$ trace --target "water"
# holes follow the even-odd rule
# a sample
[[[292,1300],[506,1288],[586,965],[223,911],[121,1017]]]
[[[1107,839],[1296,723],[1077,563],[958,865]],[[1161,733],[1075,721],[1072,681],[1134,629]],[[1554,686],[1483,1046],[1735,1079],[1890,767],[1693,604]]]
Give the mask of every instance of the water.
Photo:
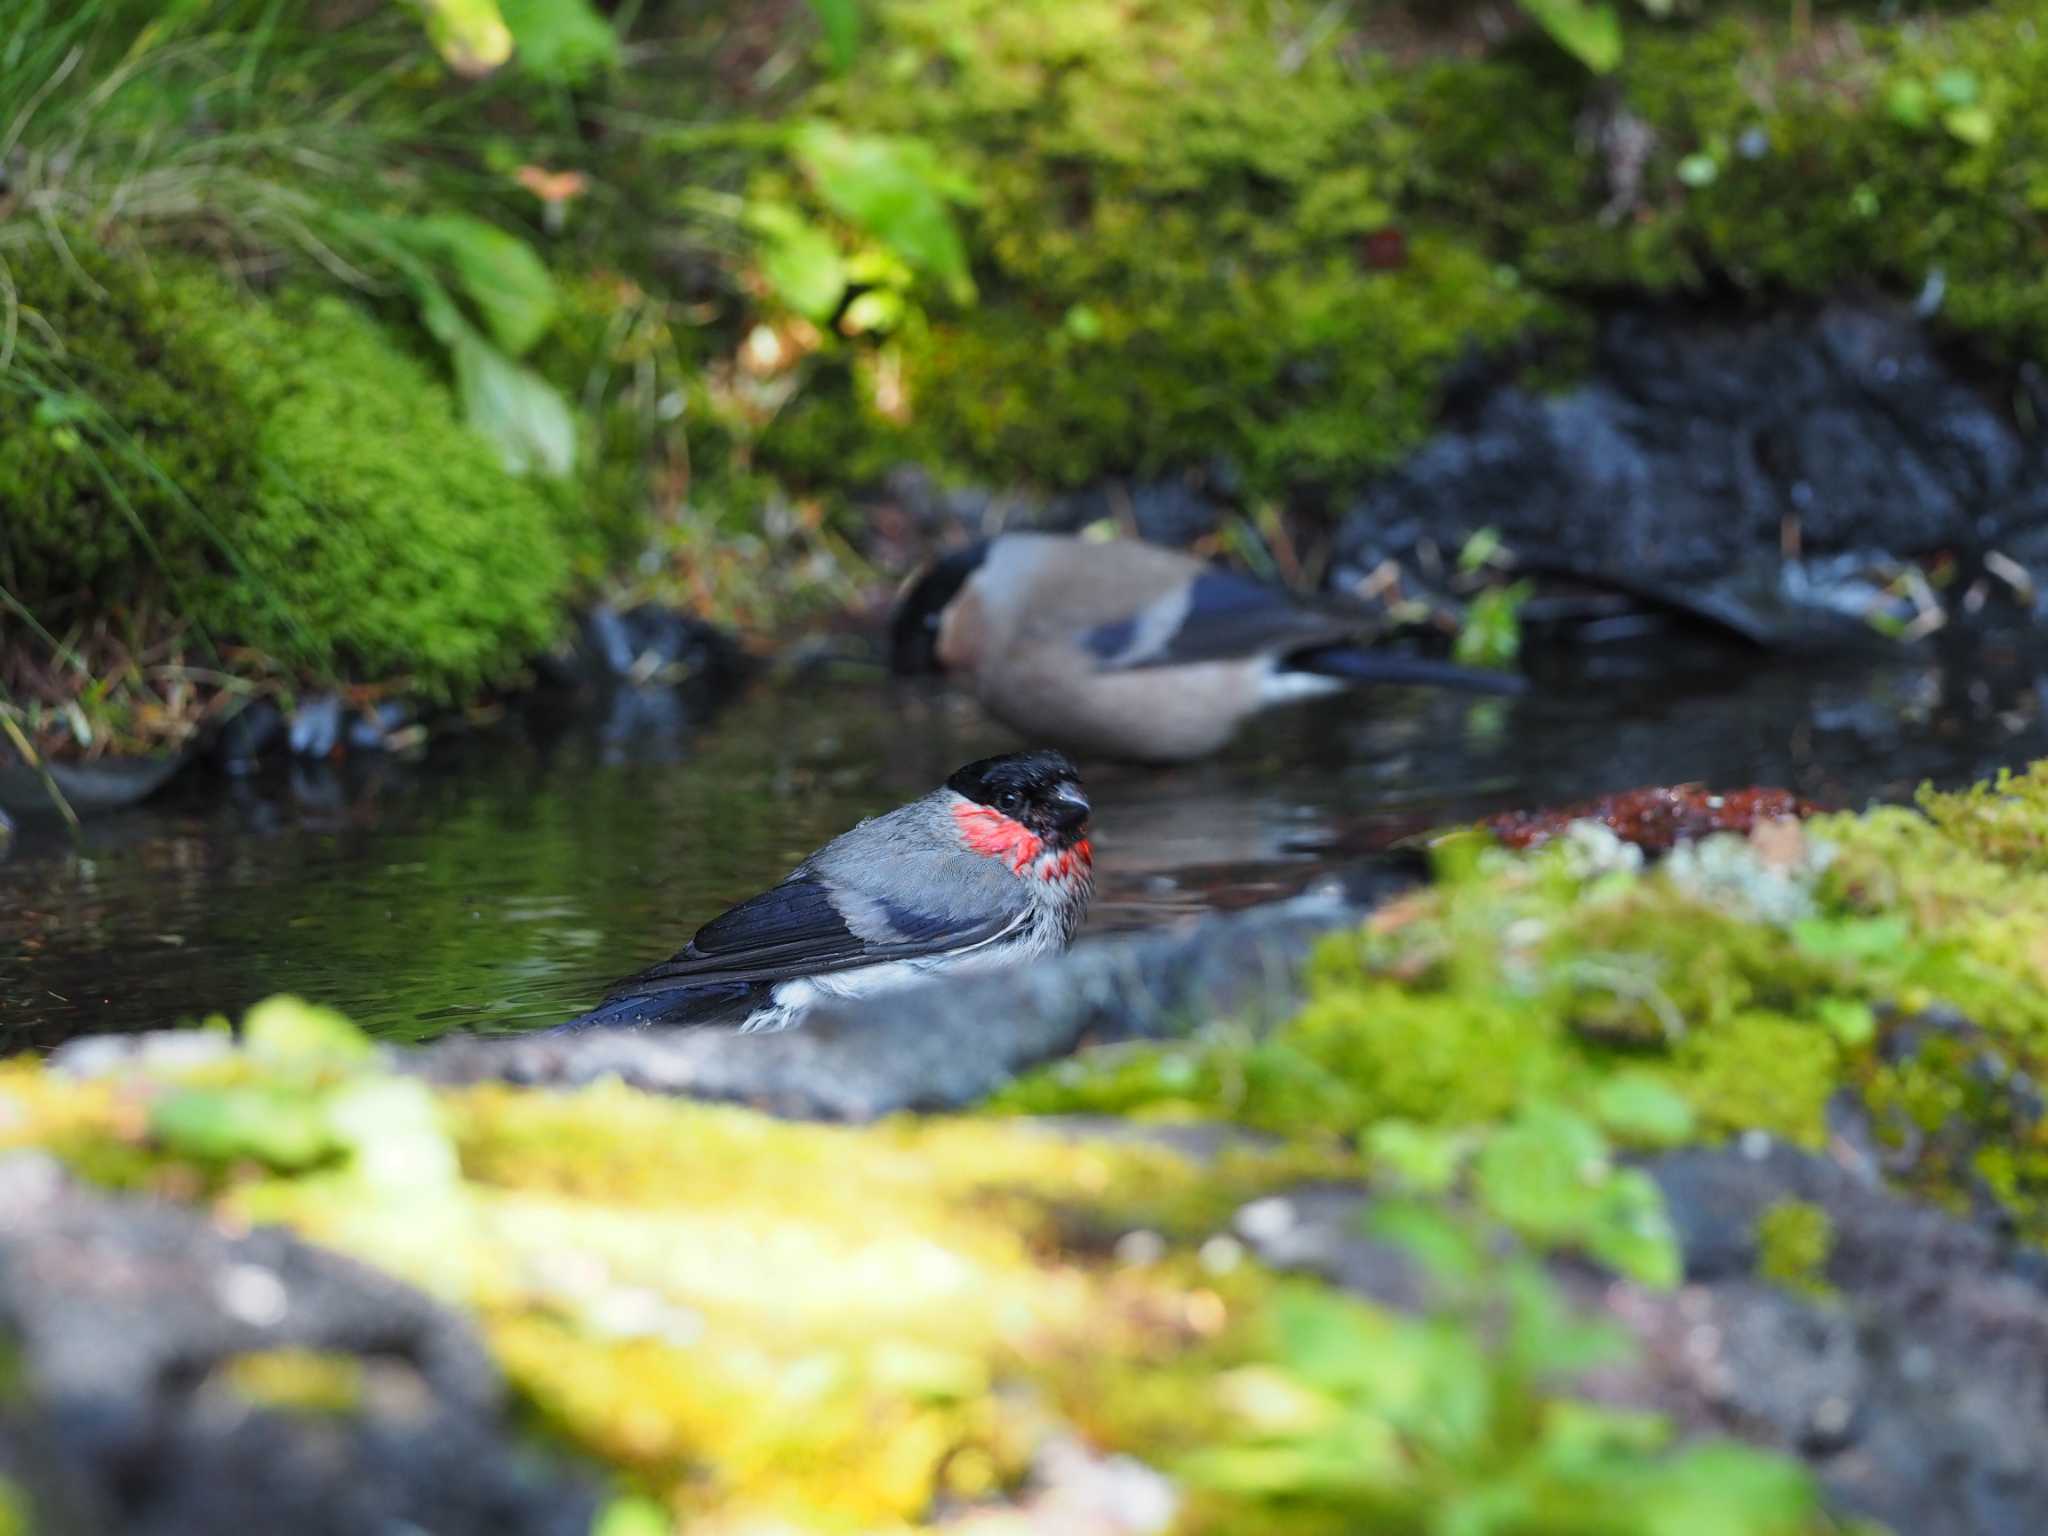
[[[1017,745],[955,694],[822,676],[751,691],[706,722],[666,695],[598,720],[527,712],[469,737],[443,736],[423,764],[294,765],[238,784],[196,774],[146,806],[92,822],[76,848],[51,821],[30,821],[0,865],[0,1050],[48,1046],[80,1032],[165,1027],[286,990],[337,1006],[387,1038],[547,1025],[588,1006],[612,979],[672,952],[706,917],[767,884],[852,821],[928,790],[961,762]],[[2048,753],[2048,720],[2034,666],[1981,650],[1966,660],[1799,671],[1722,656],[1694,672],[1637,668],[1626,652],[1513,702],[1387,690],[1273,715],[1217,760],[1170,771],[1091,768],[1100,885],[1090,933],[1148,927],[1298,891],[1329,867],[1411,833],[1494,809],[1549,804],[1649,782],[1775,783],[1838,806],[1905,797],[1923,777],[1954,785]]]

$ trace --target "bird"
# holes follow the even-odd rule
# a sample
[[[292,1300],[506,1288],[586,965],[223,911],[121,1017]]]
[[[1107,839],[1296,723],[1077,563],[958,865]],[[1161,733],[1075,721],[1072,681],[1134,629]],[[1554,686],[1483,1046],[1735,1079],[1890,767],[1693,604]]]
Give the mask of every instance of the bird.
[[[1064,951],[1071,944],[1093,895],[1090,807],[1073,760],[1056,751],[1033,751],[983,759],[958,768],[937,790],[894,810],[863,821],[799,863],[781,882],[714,917],[672,958],[615,984],[597,1008],[555,1029],[568,1032],[607,1026],[722,1025],[747,1033],[788,1029],[820,1001],[866,996],[937,973],[994,968]]]
[[[890,666],[897,674],[964,673],[985,710],[1018,732],[1093,756],[1155,764],[1188,761],[1219,750],[1251,716],[1269,707],[1365,684],[1417,684],[1496,693],[1525,692],[1520,676],[1368,649],[1360,641],[1363,617],[1159,546],[1132,541],[1098,542],[1062,535],[1013,531],[954,551],[930,563],[905,586],[890,623]]]

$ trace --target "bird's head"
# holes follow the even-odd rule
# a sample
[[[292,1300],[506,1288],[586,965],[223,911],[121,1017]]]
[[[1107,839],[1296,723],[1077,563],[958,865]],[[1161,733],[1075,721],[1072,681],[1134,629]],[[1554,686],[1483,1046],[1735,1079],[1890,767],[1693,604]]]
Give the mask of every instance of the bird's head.
[[[1072,760],[1057,751],[1037,751],[980,760],[958,769],[945,784],[966,803],[955,805],[955,818],[974,851],[1000,855],[1022,855],[1027,864],[1042,851],[1086,850],[1091,807],[1081,787],[1078,771]]]
[[[939,633],[947,609],[987,556],[988,546],[985,540],[951,552],[929,563],[907,584],[895,607],[890,630],[890,665],[895,672],[906,675],[930,674],[943,670],[938,654]]]

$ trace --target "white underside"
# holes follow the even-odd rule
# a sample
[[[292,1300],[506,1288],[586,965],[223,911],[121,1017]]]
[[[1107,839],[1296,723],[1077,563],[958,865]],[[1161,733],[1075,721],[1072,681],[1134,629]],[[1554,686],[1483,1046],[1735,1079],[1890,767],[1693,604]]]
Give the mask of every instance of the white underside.
[[[774,987],[771,1004],[755,1010],[739,1028],[740,1032],[766,1032],[792,1028],[810,1008],[821,1003],[858,999],[911,986],[938,974],[958,974],[997,969],[1061,950],[1066,940],[1055,907],[1033,908],[1018,924],[970,948],[914,960],[893,961],[783,982]]]
[[[1349,685],[1343,680],[1281,667],[1276,659],[1260,681],[1259,698],[1261,706],[1273,706],[1310,698],[1322,697],[1345,690]]]

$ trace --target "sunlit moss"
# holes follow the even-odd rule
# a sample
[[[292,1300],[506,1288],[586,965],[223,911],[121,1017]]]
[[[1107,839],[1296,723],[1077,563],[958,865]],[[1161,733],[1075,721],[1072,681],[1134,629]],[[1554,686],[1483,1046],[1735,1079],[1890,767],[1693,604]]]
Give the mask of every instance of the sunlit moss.
[[[1809,1203],[1789,1200],[1773,1204],[1757,1221],[1758,1274],[1787,1287],[1816,1295],[1828,1295],[1826,1268],[1833,1242],[1833,1226],[1825,1210]]]
[[[317,1415],[347,1416],[361,1409],[365,1388],[363,1362],[354,1357],[303,1350],[281,1349],[245,1353],[234,1357],[221,1367],[219,1376],[238,1396],[261,1406]]]

